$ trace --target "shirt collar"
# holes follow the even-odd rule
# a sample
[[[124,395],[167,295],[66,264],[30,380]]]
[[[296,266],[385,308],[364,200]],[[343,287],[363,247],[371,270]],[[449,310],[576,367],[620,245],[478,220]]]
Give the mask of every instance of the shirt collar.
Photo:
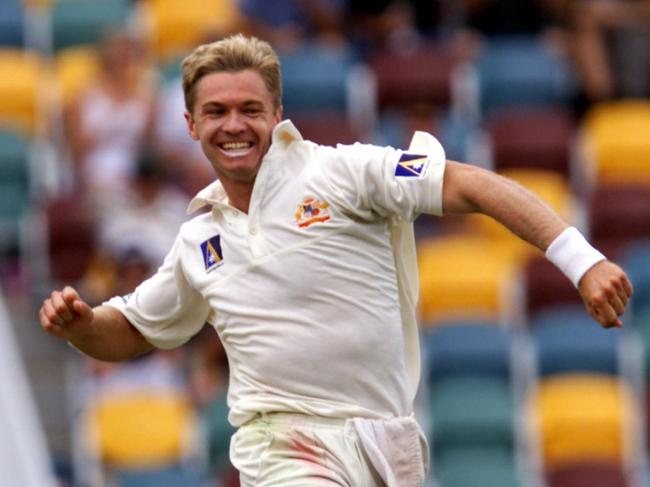
[[[195,197],[190,202],[187,209],[188,214],[192,213],[207,205],[228,205],[228,197],[220,181],[218,179],[197,193]],[[303,137],[291,121],[287,119],[279,123],[274,129],[272,133],[272,142],[267,153],[263,158],[267,160],[269,153],[274,153],[279,150],[286,150],[291,143],[295,141],[302,141]]]

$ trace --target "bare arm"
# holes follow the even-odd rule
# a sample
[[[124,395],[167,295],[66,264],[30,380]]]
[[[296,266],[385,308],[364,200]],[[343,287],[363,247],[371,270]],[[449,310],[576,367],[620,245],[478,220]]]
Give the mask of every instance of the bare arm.
[[[72,287],[67,287],[60,291],[54,291],[49,298],[43,302],[39,314],[41,325],[46,332],[68,341],[76,348],[82,352],[96,359],[107,361],[118,361],[127,360],[147,352],[154,348],[129,322],[117,309],[107,306],[100,306],[92,308],[80,298],[79,294]]]
[[[560,234],[568,226],[557,213],[530,191],[513,181],[491,172],[466,164],[448,161],[445,171],[443,190],[443,209],[445,213],[482,213],[493,218],[506,227],[519,237],[544,251],[556,236]]]
[[[495,219],[521,238],[544,252],[557,236],[569,226],[560,216],[534,194],[513,181],[488,171],[469,165],[448,160],[445,172],[443,190],[443,209],[445,213],[482,213]],[[586,272],[579,281],[578,290],[589,314],[604,327],[621,327],[622,323],[619,317],[623,314],[632,290],[631,284],[622,269],[614,263],[605,260],[597,263]]]

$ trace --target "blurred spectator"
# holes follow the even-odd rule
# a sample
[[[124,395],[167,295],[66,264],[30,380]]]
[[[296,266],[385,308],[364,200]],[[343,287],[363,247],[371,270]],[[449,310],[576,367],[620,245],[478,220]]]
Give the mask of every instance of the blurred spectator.
[[[73,160],[77,185],[81,188],[91,190],[94,196],[101,196],[101,190],[115,190],[125,187],[134,175],[138,154],[151,129],[154,104],[154,79],[146,68],[146,58],[139,41],[132,36],[123,32],[114,32],[106,37],[101,47],[101,71],[97,81],[70,104],[65,115],[67,140]]]
[[[461,19],[459,28],[455,33],[456,48],[459,59],[470,60],[475,57],[485,39],[504,36],[529,36],[540,37],[549,42],[564,52],[566,41],[566,26],[570,16],[569,11],[570,0],[463,0],[458,8],[457,14]]]
[[[229,372],[227,358],[220,340],[215,330],[207,324],[202,331],[190,342],[189,367],[190,385],[194,399],[202,418],[202,428],[207,450],[207,461],[212,475],[220,479],[223,486],[238,485],[238,473],[230,463],[229,458],[229,449],[230,439],[235,430],[228,421],[227,389]]]
[[[147,256],[155,267],[161,264],[165,256],[171,248],[179,228],[186,217],[187,197],[165,178],[165,174],[155,155],[147,151],[137,161],[135,177],[126,190],[115,194],[112,198],[104,200],[99,209],[100,241],[103,248],[112,249],[120,254],[123,249],[137,248]]]
[[[650,95],[650,0],[577,0],[573,2],[572,23],[574,30],[576,63],[581,75],[583,95],[587,104],[606,99],[625,97],[644,97]]]
[[[155,142],[159,150],[160,161],[177,186],[183,190],[188,196],[192,197],[215,179],[214,170],[201,149],[200,144],[189,136],[187,124],[184,117],[185,103],[179,71],[179,75],[165,82],[158,91],[157,110],[154,127]]]
[[[466,27],[485,36],[506,35],[538,35],[562,22],[565,0],[464,0],[465,18]]]
[[[280,51],[292,48],[309,38],[327,42],[341,42],[343,38],[343,14],[344,0],[276,0],[271,2],[267,0],[239,0],[240,9],[244,19],[245,30],[252,34],[269,42]]]
[[[154,270],[160,265],[171,248],[179,228],[186,217],[187,197],[174,185],[167,180],[163,169],[152,152],[144,152],[138,160],[134,178],[126,188],[105,196],[97,201],[97,213],[99,244],[99,252],[95,257],[84,279],[84,287],[90,299],[96,304],[111,296],[116,294],[114,287],[133,274],[137,260],[124,269],[120,271],[121,259],[129,258],[129,253],[138,256],[142,265],[146,263],[148,271]],[[136,275],[136,279],[129,279],[129,283],[137,284],[146,277]]]

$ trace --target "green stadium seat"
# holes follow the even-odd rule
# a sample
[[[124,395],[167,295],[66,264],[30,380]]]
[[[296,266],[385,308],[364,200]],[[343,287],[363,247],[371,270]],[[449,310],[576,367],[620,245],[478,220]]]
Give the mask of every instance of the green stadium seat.
[[[99,1],[77,0],[58,0],[53,5],[51,11],[52,45],[55,51],[68,47],[84,44],[96,44],[112,29],[116,29],[125,25],[131,11],[131,2],[127,0],[105,0]]]
[[[515,464],[513,452],[509,448],[487,447],[478,448],[461,448],[451,450],[440,456],[434,464],[434,469],[438,487],[517,487],[523,484],[519,480]]]
[[[434,455],[438,455],[451,447],[476,446],[491,446],[512,447],[514,440],[514,406],[509,382],[499,377],[489,377],[467,376],[465,377],[448,378],[438,382],[431,387],[431,393],[432,445]]]
[[[0,249],[5,250],[16,248],[18,244],[21,221],[25,217],[30,203],[30,184],[28,158],[29,148],[29,141],[20,133],[9,130],[0,130]]]

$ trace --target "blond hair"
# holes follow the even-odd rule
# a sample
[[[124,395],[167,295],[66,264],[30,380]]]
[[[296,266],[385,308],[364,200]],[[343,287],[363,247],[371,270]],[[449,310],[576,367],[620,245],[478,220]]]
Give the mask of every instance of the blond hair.
[[[247,37],[241,34],[237,34],[217,41],[199,46],[181,62],[182,82],[186,108],[191,114],[196,100],[196,86],[201,78],[208,74],[220,72],[238,72],[251,69],[259,73],[272,98],[275,110],[281,106],[281,84],[280,63],[277,55],[269,43],[254,37]]]

